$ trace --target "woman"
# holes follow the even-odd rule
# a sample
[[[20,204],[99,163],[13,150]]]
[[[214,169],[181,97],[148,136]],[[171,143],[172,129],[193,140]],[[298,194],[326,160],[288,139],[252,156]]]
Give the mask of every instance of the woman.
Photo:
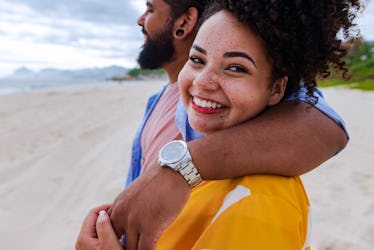
[[[182,99],[188,113],[190,125],[196,130],[206,134],[231,127],[254,117],[268,107],[274,105],[281,100],[285,92],[297,88],[305,87],[311,104],[314,100],[312,94],[316,84],[316,76],[329,76],[329,67],[342,70],[344,78],[347,71],[344,59],[346,51],[340,47],[340,40],[336,37],[341,28],[348,38],[354,16],[350,10],[360,9],[359,1],[294,1],[238,1],[216,1],[207,10],[191,51],[189,60],[179,75],[179,83]],[[204,182],[193,190],[190,199],[182,212],[170,227],[164,232],[157,245],[159,249],[309,249],[308,230],[309,203],[299,178],[257,175],[229,180]],[[92,224],[97,217],[96,213],[101,209],[95,209],[86,225]],[[102,212],[99,221],[108,221],[108,216]],[[116,248],[122,248],[115,239]],[[100,244],[100,223],[98,230]],[[303,86],[299,84],[302,80]]]

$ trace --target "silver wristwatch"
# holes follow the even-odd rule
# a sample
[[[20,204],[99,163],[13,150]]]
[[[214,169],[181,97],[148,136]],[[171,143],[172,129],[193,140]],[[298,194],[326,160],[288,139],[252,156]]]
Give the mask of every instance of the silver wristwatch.
[[[187,146],[186,142],[179,140],[175,140],[168,143],[161,148],[159,152],[158,161],[159,164],[164,167],[168,167],[180,173],[184,178],[191,188],[195,187],[203,181],[203,180],[197,169],[192,162],[192,159]]]

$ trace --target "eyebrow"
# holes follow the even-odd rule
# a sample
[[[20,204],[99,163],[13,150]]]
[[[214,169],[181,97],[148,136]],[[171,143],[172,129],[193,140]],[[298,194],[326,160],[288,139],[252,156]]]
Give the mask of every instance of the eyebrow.
[[[257,68],[256,61],[255,63],[254,59],[247,54],[243,52],[233,51],[232,52],[228,52],[224,53],[224,57],[240,57],[245,58],[252,62],[255,67]]]
[[[206,50],[202,48],[197,45],[193,44],[195,45],[192,45],[192,49],[193,48],[199,52],[205,55],[207,55],[207,51]]]
[[[247,54],[243,52],[235,51],[231,51],[229,52],[225,52],[223,56],[227,58],[236,57],[241,57],[247,59],[252,62],[253,65],[257,68],[257,67],[256,63],[252,57]],[[192,47],[193,48],[199,52],[205,55],[207,55],[207,51],[199,46],[194,44]]]

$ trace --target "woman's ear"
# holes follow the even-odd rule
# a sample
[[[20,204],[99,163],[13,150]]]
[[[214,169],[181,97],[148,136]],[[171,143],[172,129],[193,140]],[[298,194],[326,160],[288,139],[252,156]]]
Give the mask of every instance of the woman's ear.
[[[191,35],[194,31],[196,25],[198,21],[198,12],[196,8],[194,7],[190,7],[189,9],[178,18],[176,20],[174,23],[173,33],[175,39],[183,39]]]
[[[275,105],[280,102],[284,95],[288,80],[288,78],[289,77],[285,76],[281,78],[275,81],[275,82],[271,88],[271,95],[268,104],[268,106],[272,106]]]

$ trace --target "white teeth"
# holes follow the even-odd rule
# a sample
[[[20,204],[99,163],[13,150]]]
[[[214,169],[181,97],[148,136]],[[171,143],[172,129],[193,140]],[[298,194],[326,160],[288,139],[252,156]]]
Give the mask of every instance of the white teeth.
[[[224,105],[215,102],[203,100],[197,97],[193,97],[193,102],[198,106],[205,108],[214,109],[218,108],[222,108],[223,106]]]
[[[201,104],[201,100],[197,98],[194,97],[193,100],[196,105],[200,106]]]

